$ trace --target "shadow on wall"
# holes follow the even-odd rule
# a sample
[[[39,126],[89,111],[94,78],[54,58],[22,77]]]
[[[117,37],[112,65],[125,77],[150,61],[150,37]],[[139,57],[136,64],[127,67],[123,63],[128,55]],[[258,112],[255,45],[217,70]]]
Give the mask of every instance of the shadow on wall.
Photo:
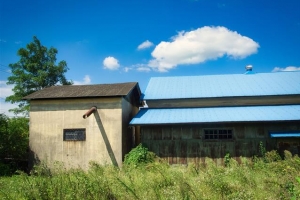
[[[27,173],[29,174],[31,170],[32,170],[35,165],[39,165],[41,162],[41,161],[35,152],[30,149],[29,151],[28,160],[28,168]]]
[[[105,145],[111,160],[113,165],[118,166],[118,164],[113,151],[109,141],[105,130],[99,114],[97,110],[94,113],[95,118],[97,122],[97,124],[102,135],[103,139],[105,143]]]

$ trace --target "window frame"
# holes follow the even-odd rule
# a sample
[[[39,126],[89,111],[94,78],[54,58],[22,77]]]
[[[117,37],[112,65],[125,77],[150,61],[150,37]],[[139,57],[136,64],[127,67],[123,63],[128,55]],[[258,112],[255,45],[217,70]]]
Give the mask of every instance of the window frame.
[[[68,129],[63,129],[63,141],[86,141],[86,129],[84,128],[66,128]],[[72,137],[71,133],[73,130],[73,138],[70,137]],[[68,131],[70,134],[71,135],[67,135]]]
[[[227,141],[234,140],[234,129],[232,128],[206,128],[204,129],[203,130],[203,139],[206,140],[218,140]]]

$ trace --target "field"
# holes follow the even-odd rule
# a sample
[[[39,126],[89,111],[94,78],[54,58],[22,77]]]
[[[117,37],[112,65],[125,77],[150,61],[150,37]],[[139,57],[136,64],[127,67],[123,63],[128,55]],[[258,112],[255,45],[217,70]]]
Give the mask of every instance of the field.
[[[229,157],[225,158],[225,166],[216,166],[213,161],[208,159],[205,164],[197,165],[192,164],[187,166],[171,166],[161,161],[139,165],[125,165],[120,168],[112,166],[100,166],[95,163],[91,163],[90,171],[76,170],[64,170],[63,166],[58,163],[56,168],[51,171],[43,165],[38,166],[32,171],[30,175],[20,172],[10,177],[0,177],[0,199],[86,199],[123,199],[127,200],[136,199],[225,199],[295,199],[300,199],[300,158],[297,156],[292,156],[289,152],[285,152],[285,159],[282,160],[274,150],[266,153],[264,157],[259,158],[255,157],[251,159],[241,158],[242,163],[238,163]]]

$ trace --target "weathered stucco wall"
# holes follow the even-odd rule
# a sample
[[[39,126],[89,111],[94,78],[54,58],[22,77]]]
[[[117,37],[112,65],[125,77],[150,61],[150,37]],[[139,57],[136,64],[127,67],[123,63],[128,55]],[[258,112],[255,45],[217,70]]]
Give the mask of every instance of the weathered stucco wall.
[[[141,126],[141,142],[151,151],[155,152],[160,157],[166,160],[171,164],[204,163],[206,157],[210,157],[218,164],[222,164],[225,155],[228,153],[239,162],[240,156],[247,157],[251,157],[259,154],[259,145],[261,141],[268,150],[275,149],[280,149],[280,139],[270,138],[269,131],[293,131],[300,130],[300,122],[287,122],[285,123],[254,123],[224,124],[209,124],[187,125],[145,126]],[[233,139],[226,139],[210,140],[204,138],[204,129],[233,129]],[[296,139],[293,139],[294,146],[298,147],[294,150],[300,152],[300,138]]]
[[[121,165],[123,156],[122,147],[122,117],[122,98],[116,97],[117,98],[85,99],[48,100],[31,100],[30,115],[30,148],[32,155],[30,162],[33,164],[34,159],[46,162],[51,165],[56,161],[63,162],[66,168],[75,168],[79,167],[87,169],[90,161],[95,161],[101,164],[110,164]],[[74,129],[77,128],[86,128],[86,141],[63,141],[63,129]],[[96,106],[98,110],[84,120],[82,115],[87,112],[92,106]],[[127,108],[125,112],[130,111]]]

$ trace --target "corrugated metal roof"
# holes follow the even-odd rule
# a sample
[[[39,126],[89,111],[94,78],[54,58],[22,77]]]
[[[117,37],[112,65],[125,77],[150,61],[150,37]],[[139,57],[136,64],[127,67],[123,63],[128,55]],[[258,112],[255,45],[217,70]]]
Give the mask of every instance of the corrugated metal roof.
[[[275,138],[290,137],[300,137],[300,132],[281,132],[279,133],[270,133],[270,137]]]
[[[33,93],[23,98],[24,99],[45,99],[68,98],[76,98],[89,97],[122,96],[126,96],[135,86],[139,86],[137,82],[130,82],[126,83],[105,84],[89,85],[72,85],[54,86],[47,88],[45,88],[39,91]]]
[[[289,121],[300,120],[300,105],[285,105],[281,106],[257,106],[235,107],[223,107],[201,108],[177,108],[165,109],[167,108],[159,109],[150,109],[142,108],[136,116],[131,120],[130,125],[174,124],[189,123],[202,123],[225,122],[247,122],[254,121],[252,122],[269,121]]]
[[[144,100],[165,99],[196,98],[223,97],[246,96],[284,95],[300,94],[300,72],[278,72],[274,73],[265,73],[243,74],[214,75],[196,76],[161,77],[151,78],[145,91],[144,96]]]

